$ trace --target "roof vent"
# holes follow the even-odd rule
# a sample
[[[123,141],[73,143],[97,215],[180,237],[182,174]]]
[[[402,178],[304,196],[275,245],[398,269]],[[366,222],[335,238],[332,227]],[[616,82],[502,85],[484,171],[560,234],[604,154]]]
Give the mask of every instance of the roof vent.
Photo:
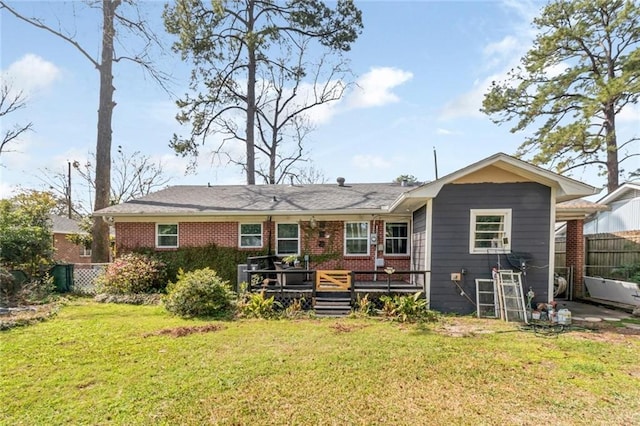
[[[343,187],[345,186],[345,178],[343,177],[338,177],[336,180],[338,184],[338,186]]]

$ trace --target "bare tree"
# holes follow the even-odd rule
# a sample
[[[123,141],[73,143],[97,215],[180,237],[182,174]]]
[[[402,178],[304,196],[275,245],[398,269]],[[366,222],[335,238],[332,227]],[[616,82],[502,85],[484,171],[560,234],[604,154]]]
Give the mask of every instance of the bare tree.
[[[295,177],[297,183],[302,184],[323,184],[327,182],[327,179],[323,171],[316,168],[313,164],[309,164],[308,166],[303,168],[299,168]]]
[[[138,151],[131,153],[126,152],[122,147],[118,145],[117,154],[113,157],[111,168],[110,205],[118,204],[129,200],[147,195],[155,190],[165,187],[172,179],[165,174],[162,162],[155,162],[148,156]],[[71,207],[74,216],[85,216],[91,213],[90,201],[95,193],[96,155],[91,153],[89,160],[83,163],[76,161],[72,162],[71,167],[80,177],[80,182],[75,185],[81,187],[80,193],[86,196],[75,200]],[[47,185],[56,198],[70,199],[69,177],[66,171],[55,171],[47,168],[41,171],[40,180]]]
[[[58,23],[58,28],[48,24],[38,17],[29,17],[8,5],[6,1],[0,0],[0,10],[5,9],[18,19],[45,31],[73,46],[98,71],[100,82],[96,145],[95,192],[94,211],[110,206],[112,119],[114,107],[113,63],[128,61],[140,65],[156,81],[165,87],[166,75],[156,69],[150,59],[150,51],[153,46],[162,46],[154,32],[150,30],[134,0],[99,0],[88,2],[89,7],[100,9],[102,13],[101,30],[102,38],[99,60],[88,52],[92,51],[78,41],[73,33],[63,30]],[[100,217],[95,217],[92,231],[92,262],[105,262],[109,260],[109,225]],[[127,43],[120,43],[123,53],[118,55],[114,42],[116,38],[116,26],[122,33],[128,33],[138,38],[142,44],[139,51],[132,54],[128,52]],[[125,13],[119,12],[126,5]]]
[[[11,89],[10,85],[5,82],[3,82],[0,88],[0,119],[6,120],[5,116],[16,111],[26,107],[26,99],[22,91],[14,92]],[[0,142],[0,154],[13,151],[7,150],[7,145],[10,143],[15,141],[22,134],[32,129],[32,121],[25,125],[20,124],[16,124],[12,127],[3,131],[2,138]]]
[[[178,154],[198,156],[198,146],[213,134],[221,134],[226,138],[223,143],[234,140],[243,142],[246,149],[246,158],[240,163],[246,173],[247,184],[255,184],[256,168],[256,129],[261,125],[269,125],[266,114],[259,112],[259,74],[270,67],[278,69],[287,68],[293,74],[304,74],[307,70],[296,67],[296,63],[278,64],[274,58],[294,45],[295,37],[302,36],[315,41],[318,48],[336,55],[349,50],[362,28],[361,13],[352,0],[338,0],[332,9],[320,0],[280,2],[269,0],[216,1],[191,0],[178,0],[166,8],[164,17],[167,31],[179,39],[174,45],[175,50],[181,52],[184,59],[191,59],[194,63],[191,84],[195,97],[188,94],[177,103],[182,111],[177,117],[179,122],[192,124],[191,135],[183,139],[174,134],[171,145]],[[265,151],[270,151],[264,140],[274,149],[279,135],[275,133],[261,140]],[[268,180],[273,179],[272,170],[262,170]],[[276,158],[272,151],[268,153],[271,162]],[[272,122],[270,127],[278,129],[280,125]],[[266,169],[274,169],[272,164]]]
[[[301,36],[291,40],[284,57],[272,60],[263,67],[258,74],[256,104],[256,166],[255,173],[267,184],[280,184],[288,178],[295,179],[299,172],[299,163],[309,161],[304,146],[305,139],[315,128],[309,115],[315,107],[335,101],[341,98],[348,83],[349,72],[345,61],[340,57],[324,55],[315,63],[307,60],[310,38]],[[229,159],[246,168],[246,162]],[[244,140],[241,134],[234,133],[234,139]],[[228,134],[234,130],[228,125],[224,130]]]

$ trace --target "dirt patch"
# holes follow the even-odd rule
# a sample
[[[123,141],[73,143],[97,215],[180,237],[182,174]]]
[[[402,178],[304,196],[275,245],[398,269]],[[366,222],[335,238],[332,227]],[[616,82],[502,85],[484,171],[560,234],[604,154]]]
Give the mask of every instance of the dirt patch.
[[[337,323],[332,324],[330,327],[337,333],[346,333],[361,329],[365,327],[365,325],[363,324],[346,324],[337,322]]]
[[[196,326],[192,326],[188,327],[186,326],[160,330],[150,333],[146,333],[142,336],[146,338],[153,336],[168,335],[172,337],[183,337],[191,334],[198,333],[205,333],[218,331],[223,329],[224,327],[220,325],[216,324],[206,324],[208,325]]]
[[[490,334],[495,332],[494,330],[488,329],[477,325],[460,323],[453,323],[449,324],[445,324],[438,329],[440,333],[451,337],[472,337],[483,334]]]
[[[630,339],[640,339],[640,330],[612,324],[604,322],[582,328],[577,328],[583,326],[579,325],[574,325],[571,329],[571,334],[583,339],[603,342],[620,343],[624,342]]]

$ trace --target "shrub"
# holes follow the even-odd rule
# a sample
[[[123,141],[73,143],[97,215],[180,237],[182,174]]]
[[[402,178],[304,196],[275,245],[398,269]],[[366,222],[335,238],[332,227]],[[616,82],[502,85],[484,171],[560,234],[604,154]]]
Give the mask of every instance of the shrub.
[[[356,303],[356,308],[354,312],[357,315],[368,316],[375,315],[376,311],[375,310],[375,306],[374,301],[369,298],[369,294],[365,294],[363,297],[359,295]]]
[[[269,297],[265,297],[264,291],[257,293],[247,293],[239,306],[240,313],[244,316],[251,318],[261,318],[266,319],[278,317],[278,313],[277,309],[281,309],[282,305],[275,300],[274,296]]]
[[[13,275],[3,268],[0,268],[0,305],[5,305],[10,306],[15,304],[15,300],[20,287]]]
[[[304,310],[304,305],[305,301],[304,296],[300,298],[296,298],[291,301],[288,306],[284,309],[283,313],[284,317],[292,319],[303,317],[307,315]]]
[[[640,283],[640,263],[636,264],[629,264],[614,268],[611,271],[611,276],[616,279],[619,279],[632,282]]]
[[[150,256],[133,253],[123,255],[107,266],[103,274],[96,279],[97,292],[113,294],[126,294],[149,293],[161,291],[164,289],[166,282],[164,263]]]
[[[397,295],[391,296],[387,295],[379,297],[383,304],[382,312],[385,316],[394,318],[402,322],[423,321],[433,321],[438,318],[437,313],[430,311],[427,307],[428,303],[420,291],[411,296],[401,296]]]
[[[200,316],[223,317],[228,315],[232,312],[235,295],[229,286],[229,282],[221,279],[215,271],[209,268],[205,268],[189,272],[179,270],[176,283],[170,282],[167,288],[167,293],[163,300],[165,306],[168,311],[182,317],[196,317]]]
[[[47,303],[55,288],[52,275],[46,274],[40,278],[32,279],[18,279],[11,273],[4,268],[0,268],[0,306],[12,306]]]

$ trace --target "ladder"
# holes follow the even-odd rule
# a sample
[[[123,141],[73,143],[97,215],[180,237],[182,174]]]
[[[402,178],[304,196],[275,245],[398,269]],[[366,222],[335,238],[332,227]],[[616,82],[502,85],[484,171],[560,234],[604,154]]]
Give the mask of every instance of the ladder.
[[[500,315],[503,320],[508,321],[519,321],[528,323],[525,302],[523,295],[522,282],[522,272],[516,272],[509,270],[499,270],[496,275],[497,279],[498,298],[500,307]]]

